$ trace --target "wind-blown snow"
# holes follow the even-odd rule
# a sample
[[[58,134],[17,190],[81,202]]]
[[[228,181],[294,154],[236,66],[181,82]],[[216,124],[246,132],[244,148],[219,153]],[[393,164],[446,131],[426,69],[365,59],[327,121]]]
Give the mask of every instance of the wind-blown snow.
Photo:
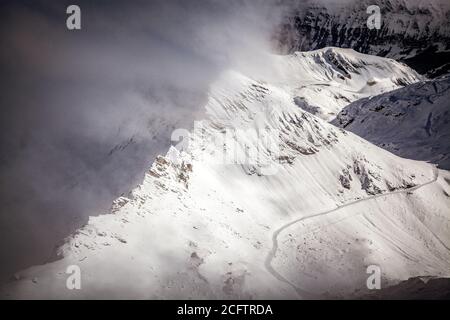
[[[357,77],[382,78],[382,69],[389,67],[402,71],[379,86],[387,89],[399,78],[414,82],[418,76],[408,73],[407,68],[389,61],[357,54],[347,50],[326,49],[318,52],[281,58],[278,76],[273,81],[229,70],[211,87],[206,109],[207,118],[200,123],[202,129],[193,131],[183,152],[171,147],[166,156],[158,156],[139,187],[114,202],[110,214],[90,218],[89,223],[67,239],[56,251],[61,259],[17,273],[16,279],[1,288],[1,296],[8,298],[163,298],[307,298],[321,296],[327,292],[335,295],[348,294],[365,286],[367,264],[377,264],[382,268],[384,282],[392,283],[418,275],[450,276],[449,174],[427,163],[400,158],[298,107],[294,98],[303,94],[297,87],[313,81],[319,83],[309,96],[321,97],[323,84],[351,86]],[[245,160],[244,154],[251,149],[259,150],[261,157],[255,162],[222,164],[223,151],[231,148],[240,160]],[[80,266],[82,273],[82,290],[66,290],[66,267],[74,264]],[[277,144],[276,151],[253,135],[236,132],[231,144],[223,144],[222,135],[228,130],[255,130],[267,134],[267,139]],[[342,63],[351,62],[344,70],[324,59],[337,52]],[[380,73],[370,75],[370,65],[379,67]],[[349,78],[345,73],[349,68],[356,68]],[[309,73],[306,65],[321,73]],[[275,170],[266,175],[267,165]],[[363,87],[358,92],[371,91]],[[361,66],[355,67],[355,58]]]

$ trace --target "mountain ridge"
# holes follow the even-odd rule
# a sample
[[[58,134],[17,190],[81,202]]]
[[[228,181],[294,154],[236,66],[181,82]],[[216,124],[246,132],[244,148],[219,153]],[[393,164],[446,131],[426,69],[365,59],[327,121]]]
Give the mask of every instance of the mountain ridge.
[[[168,299],[205,298],[228,299],[299,298],[298,292],[290,285],[277,279],[265,267],[266,256],[272,249],[272,236],[277,229],[296,218],[311,217],[299,225],[292,225],[287,232],[277,234],[279,246],[270,265],[289,282],[313,295],[348,294],[365,285],[367,265],[381,264],[386,281],[391,284],[416,275],[448,276],[450,254],[445,246],[450,246],[448,216],[450,185],[448,172],[440,171],[437,177],[431,164],[400,158],[298,107],[284,77],[275,77],[273,81],[229,70],[212,85],[206,108],[207,119],[201,121],[188,137],[189,143],[180,150],[172,147],[165,156],[158,156],[140,185],[114,202],[110,214],[91,217],[88,224],[69,237],[58,249],[59,260],[18,272],[13,280],[0,288],[2,298],[50,298],[55,299],[84,298]],[[79,266],[82,273],[82,290],[68,290],[66,268],[71,265]],[[353,201],[360,201],[332,215],[310,217],[311,213],[345,204]],[[387,202],[380,196],[397,190],[402,191]],[[289,62],[281,73],[289,79],[293,73]],[[351,55],[351,51],[342,50],[342,54]]]
[[[306,1],[301,3],[292,3],[283,22],[274,36],[279,45],[279,51],[286,53],[319,49],[328,46],[351,48],[359,52],[391,58],[405,62],[424,73],[430,72],[433,76],[433,69],[444,67],[448,71],[450,36],[450,7],[443,1],[418,1],[414,2],[398,0],[384,0],[374,3],[369,1],[315,2]],[[381,28],[370,30],[366,25],[369,14],[365,11],[369,6],[374,4],[379,6],[381,14]]]

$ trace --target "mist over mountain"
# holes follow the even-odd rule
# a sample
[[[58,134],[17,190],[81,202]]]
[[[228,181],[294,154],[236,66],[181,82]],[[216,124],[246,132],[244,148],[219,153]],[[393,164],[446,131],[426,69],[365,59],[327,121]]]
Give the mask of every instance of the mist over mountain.
[[[223,72],[211,87],[200,129],[191,132],[188,145],[181,150],[171,147],[165,156],[158,156],[137,188],[115,200],[109,214],[90,218],[88,223],[70,236],[56,249],[54,261],[18,272],[0,291],[1,298],[41,298],[88,299],[109,298],[132,299],[298,299],[325,298],[329,295],[347,297],[357,290],[365,290],[367,265],[376,264],[383,270],[383,285],[388,286],[414,276],[449,277],[450,245],[448,215],[450,186],[448,171],[437,170],[433,164],[400,158],[345,130],[336,127],[298,107],[294,101],[291,89],[321,78],[327,72],[322,63],[309,63],[308,55],[272,56],[270,62],[280,73],[270,77],[231,69]],[[395,62],[382,58],[359,54],[351,50],[334,48],[332,52],[346,61],[375,62],[386,67]],[[83,272],[82,290],[67,290],[65,268],[76,264]],[[336,74],[331,85],[351,89],[351,83]],[[361,71],[349,64],[344,70],[351,78]],[[403,72],[414,78],[414,70],[405,68]],[[315,54],[327,53],[329,49],[323,49]],[[308,73],[304,65],[311,65]]]
[[[251,1],[155,1],[108,1],[78,1],[82,14],[82,30],[71,31],[66,28],[66,9],[71,1],[1,1],[0,6],[1,17],[0,24],[0,62],[2,93],[0,97],[0,180],[0,232],[6,240],[0,243],[0,278],[5,279],[18,269],[37,263],[42,263],[50,257],[55,244],[87,221],[88,216],[106,212],[114,199],[140,182],[156,156],[170,148],[172,131],[177,128],[191,128],[194,120],[202,117],[209,85],[226,68],[234,64],[249,69],[261,64],[270,47],[269,33],[278,20],[280,10],[271,2],[256,5]]]
[[[382,286],[392,286],[415,277],[450,277],[450,206],[448,73],[450,42],[450,5],[442,0],[321,1],[182,0],[130,1],[78,1],[82,14],[82,30],[66,29],[66,9],[71,1],[2,1],[0,10],[0,56],[1,91],[0,100],[0,232],[5,240],[0,244],[0,297],[4,299],[42,298],[235,299],[290,299],[365,296],[368,265],[382,266]],[[83,291],[67,291],[65,269],[72,264],[80,267],[84,273]],[[367,28],[367,6],[375,4],[381,8],[381,29]]]

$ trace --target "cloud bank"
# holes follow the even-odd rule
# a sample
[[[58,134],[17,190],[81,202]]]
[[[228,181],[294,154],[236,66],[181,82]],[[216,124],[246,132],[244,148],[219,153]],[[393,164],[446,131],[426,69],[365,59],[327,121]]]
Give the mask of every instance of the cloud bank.
[[[0,280],[4,280],[15,270],[46,261],[51,255],[54,245],[86,221],[88,216],[105,213],[113,199],[138,182],[157,154],[163,153],[169,148],[171,131],[177,127],[189,128],[194,120],[201,118],[209,86],[223,70],[234,67],[257,69],[263,67],[264,57],[271,49],[270,35],[272,28],[282,16],[283,8],[277,1],[162,0],[150,1],[76,1],[81,9],[82,30],[70,31],[66,28],[66,8],[72,1],[4,1],[0,6],[1,17],[0,36],[0,68],[2,93],[0,97],[0,233],[3,239],[0,246]]]

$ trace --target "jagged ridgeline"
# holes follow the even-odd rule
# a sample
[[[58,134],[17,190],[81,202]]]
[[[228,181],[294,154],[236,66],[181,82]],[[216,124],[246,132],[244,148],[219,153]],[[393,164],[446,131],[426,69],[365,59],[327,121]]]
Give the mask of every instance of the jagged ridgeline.
[[[383,287],[396,284],[411,277],[450,277],[450,243],[449,233],[450,173],[427,163],[401,158],[347,131],[327,122],[331,112],[339,112],[346,99],[353,101],[397,87],[399,82],[417,83],[421,80],[414,71],[389,59],[357,53],[350,49],[327,48],[311,52],[272,57],[274,68],[280,72],[279,77],[266,77],[236,70],[227,70],[211,85],[200,130],[192,130],[186,150],[180,151],[173,147],[164,155],[159,156],[147,171],[142,182],[131,191],[116,200],[108,214],[89,217],[89,222],[66,239],[57,249],[54,261],[17,272],[12,280],[0,288],[0,299],[29,298],[88,299],[111,298],[144,299],[287,299],[344,297],[365,294],[368,266],[377,264],[383,271]],[[74,266],[81,271],[81,290],[69,290],[67,269]],[[237,156],[234,162],[217,162],[224,149]],[[303,109],[307,101],[320,103],[313,105],[320,111],[316,116]],[[278,151],[258,138],[267,132],[271,140],[277,141]],[[240,155],[251,154],[259,149],[259,157],[248,162]],[[275,170],[268,174],[262,172],[268,162]],[[295,97],[306,98],[300,106]],[[228,132],[230,140],[219,139]],[[253,130],[261,135],[243,134]],[[338,92],[349,92],[344,99]]]
[[[368,16],[367,9],[374,1],[304,1],[300,2],[292,1],[290,10],[286,10],[286,17],[277,30],[275,37],[277,41],[279,50],[283,53],[313,50],[331,46],[346,48],[351,48],[359,52],[401,60],[421,73],[426,73],[432,77],[441,75],[449,71],[450,63],[450,2],[443,0],[385,0],[376,2],[380,9],[381,17],[381,28],[368,29],[367,24]]]

